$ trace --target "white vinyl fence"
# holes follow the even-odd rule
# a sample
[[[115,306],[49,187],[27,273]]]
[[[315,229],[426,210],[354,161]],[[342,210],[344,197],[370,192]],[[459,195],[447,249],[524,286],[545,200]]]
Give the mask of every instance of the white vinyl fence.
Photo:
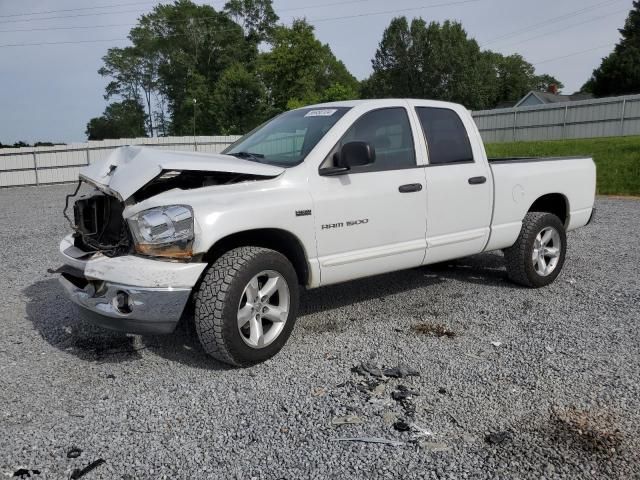
[[[27,185],[37,185],[77,181],[79,169],[108,155],[117,147],[125,145],[140,145],[162,149],[219,153],[240,137],[236,136],[201,136],[199,137],[173,137],[145,138],[93,141],[87,143],[42,147],[31,147],[0,149],[0,187]]]
[[[550,140],[633,135],[640,135],[640,95],[635,95],[519,108],[489,110],[472,112],[485,143],[521,141]],[[203,136],[199,137],[168,137],[91,141],[87,143],[45,147],[0,149],[0,187],[24,185],[37,185],[76,181],[80,168],[106,156],[115,148],[125,145],[142,145],[163,149],[209,152],[220,152],[240,137],[234,136]],[[274,141],[273,148],[279,151],[283,149],[282,142],[298,141],[296,138],[281,138]]]
[[[519,108],[490,110],[471,112],[485,143],[568,139],[636,135],[640,135],[640,95],[606,98]]]

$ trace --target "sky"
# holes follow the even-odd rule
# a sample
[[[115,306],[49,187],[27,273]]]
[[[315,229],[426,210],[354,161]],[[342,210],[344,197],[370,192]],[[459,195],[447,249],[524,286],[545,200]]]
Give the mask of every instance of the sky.
[[[632,6],[632,0],[538,0],[534,2],[521,0],[303,0],[274,0],[274,7],[282,22],[289,25],[294,18],[306,17],[316,28],[317,38],[329,45],[334,53],[359,80],[371,74],[371,62],[384,31],[392,18],[403,15],[409,18],[421,17],[428,21],[456,20],[461,22],[470,36],[478,41],[483,49],[490,49],[505,54],[519,53],[536,67],[536,72],[552,74],[566,85],[563,93],[572,93],[579,89],[619,39],[619,30]],[[103,97],[106,80],[96,72],[101,66],[101,58],[110,47],[127,45],[126,35],[138,17],[160,1],[146,0],[0,0],[0,143],[9,144],[21,140],[25,141],[84,142],[87,120],[102,113],[107,103]],[[225,0],[195,0],[221,9]],[[42,45],[50,42],[72,42],[52,45]],[[17,46],[25,43],[41,45]]]

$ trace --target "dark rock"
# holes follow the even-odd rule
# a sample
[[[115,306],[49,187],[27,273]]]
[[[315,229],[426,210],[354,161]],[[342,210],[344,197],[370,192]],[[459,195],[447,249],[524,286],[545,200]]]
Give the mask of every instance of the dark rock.
[[[74,447],[67,452],[67,458],[77,458],[82,454],[82,450],[80,448]]]
[[[501,432],[492,432],[485,436],[485,442],[496,445],[502,443],[510,437],[510,436],[509,432],[503,431],[499,431]]]
[[[393,425],[394,429],[401,432],[405,432],[410,430],[411,428],[409,424],[406,421],[402,420],[397,420]]]

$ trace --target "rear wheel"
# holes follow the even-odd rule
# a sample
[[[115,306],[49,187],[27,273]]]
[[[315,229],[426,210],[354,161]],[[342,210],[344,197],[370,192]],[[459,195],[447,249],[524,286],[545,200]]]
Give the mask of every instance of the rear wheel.
[[[266,360],[276,354],[284,345],[291,333],[296,319],[298,304],[298,283],[295,270],[286,257],[275,251],[258,247],[240,247],[225,253],[208,269],[195,296],[195,326],[198,337],[205,351],[218,360],[237,366],[247,366]]]
[[[566,250],[566,235],[563,224],[557,216],[549,213],[541,212],[530,212],[525,216],[520,234],[515,244],[504,251],[508,275],[511,280],[522,285],[536,288],[548,285],[554,281],[560,273],[565,260]]]

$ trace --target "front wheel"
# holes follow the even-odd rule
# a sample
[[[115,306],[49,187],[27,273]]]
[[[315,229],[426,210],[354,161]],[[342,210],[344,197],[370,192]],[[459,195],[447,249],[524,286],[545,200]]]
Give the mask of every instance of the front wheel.
[[[267,360],[281,350],[291,333],[297,316],[299,290],[296,272],[286,257],[275,251],[258,247],[240,247],[225,253],[207,270],[195,295],[195,313],[194,318],[197,335],[205,351],[218,360],[236,366],[246,366]]]
[[[530,212],[525,216],[520,234],[515,244],[504,251],[508,275],[513,282],[526,286],[537,288],[551,284],[560,273],[565,260],[566,250],[566,235],[564,226],[557,216],[549,213],[539,212]]]

